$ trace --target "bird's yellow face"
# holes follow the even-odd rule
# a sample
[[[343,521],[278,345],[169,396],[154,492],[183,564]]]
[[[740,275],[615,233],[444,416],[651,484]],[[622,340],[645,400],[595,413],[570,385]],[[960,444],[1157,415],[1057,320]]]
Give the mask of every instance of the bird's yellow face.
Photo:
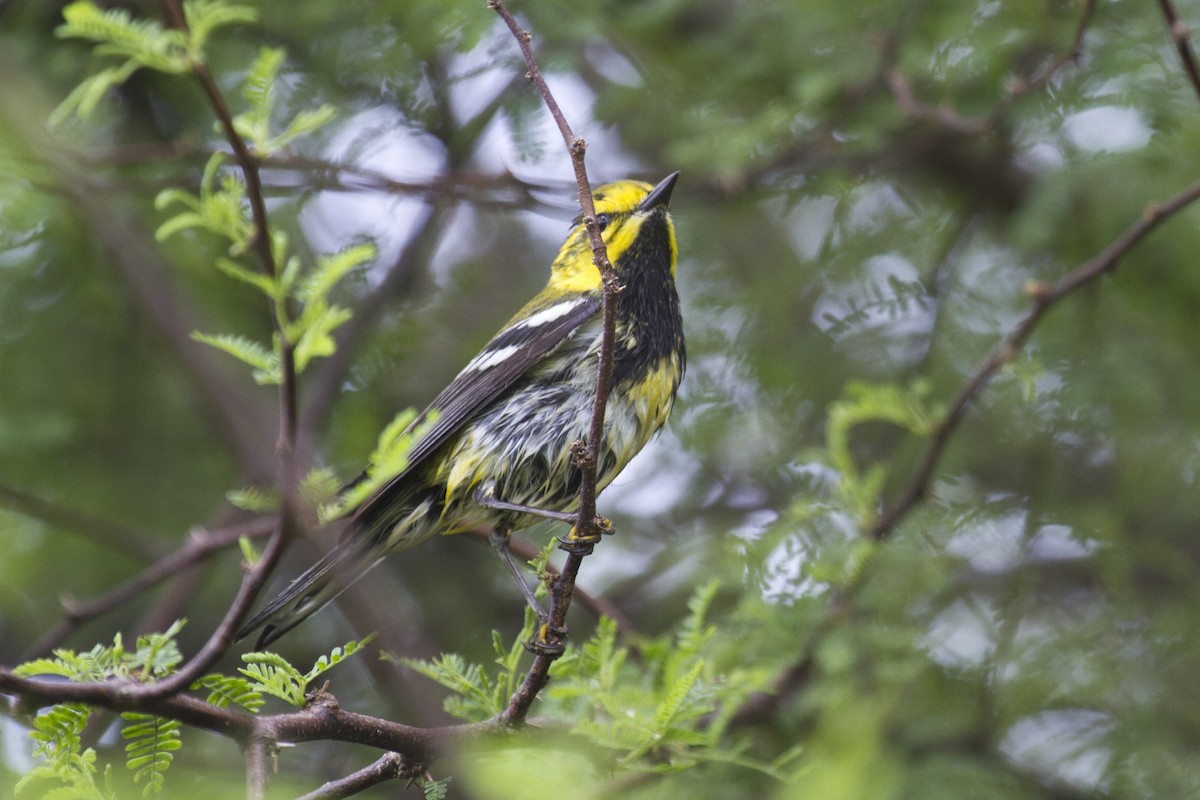
[[[674,174],[656,186],[641,181],[625,180],[603,185],[594,190],[593,197],[597,218],[610,260],[618,274],[624,277],[628,270],[637,268],[642,260],[624,257],[636,250],[640,237],[649,236],[665,241],[671,279],[675,274],[677,247],[674,228],[667,205],[675,178]],[[586,228],[578,221],[569,234],[552,266],[549,288],[556,292],[599,292],[602,288],[599,272],[595,267]]]

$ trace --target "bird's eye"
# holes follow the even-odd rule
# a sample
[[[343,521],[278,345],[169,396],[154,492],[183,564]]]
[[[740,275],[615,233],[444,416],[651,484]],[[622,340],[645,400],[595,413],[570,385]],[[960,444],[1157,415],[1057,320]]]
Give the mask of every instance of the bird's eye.
[[[601,232],[605,230],[611,220],[610,215],[606,214],[599,214],[597,217],[597,226]]]

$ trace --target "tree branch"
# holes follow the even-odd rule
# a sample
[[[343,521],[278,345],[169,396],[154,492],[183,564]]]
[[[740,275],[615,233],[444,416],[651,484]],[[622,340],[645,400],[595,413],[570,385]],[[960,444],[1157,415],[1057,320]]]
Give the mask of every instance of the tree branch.
[[[328,782],[317,789],[296,799],[299,800],[339,800],[361,792],[373,786],[390,780],[415,777],[412,770],[401,753],[388,752],[371,764],[340,779]]]
[[[1190,43],[1190,32],[1187,27],[1178,17],[1171,0],[1157,0],[1168,27],[1171,39],[1181,59],[1186,74],[1196,94],[1200,98],[1200,69]]]
[[[1115,269],[1124,255],[1153,230],[1176,213],[1200,198],[1200,181],[1161,204],[1150,204],[1140,219],[1131,225],[1104,250],[1053,285],[1034,283],[1026,287],[1033,305],[1027,314],[1003,340],[958,391],[946,414],[934,430],[928,447],[907,485],[893,502],[872,525],[867,534],[877,541],[889,538],[898,523],[927,495],[932,476],[953,434],[962,420],[968,407],[995,374],[1005,365],[1014,360],[1042,318],[1065,297]]]
[[[84,602],[64,601],[65,619],[25,651],[20,660],[30,660],[49,652],[84,623],[113,609],[160,582],[220,551],[235,545],[242,536],[254,539],[267,535],[274,528],[275,522],[268,518],[230,526],[213,531],[194,530],[181,547],[162,557],[139,573],[101,595]]]
[[[596,266],[601,276],[603,288],[602,329],[594,404],[587,441],[573,448],[576,464],[580,471],[579,508],[573,533],[582,540],[597,539],[601,532],[596,517],[596,470],[606,408],[612,381],[616,295],[622,288],[609,260],[597,221],[584,161],[586,142],[574,134],[540,72],[530,43],[531,35],[521,28],[501,0],[488,0],[488,6],[497,12],[515,37],[528,69],[527,75],[538,89],[559,130],[570,155],[575,174],[583,220]],[[534,700],[547,681],[550,666],[560,654],[566,638],[566,617],[582,560],[591,550],[590,546],[585,549],[571,548],[561,572],[550,584],[551,608],[548,621],[535,636],[549,646],[536,652],[532,665],[500,718],[506,724],[519,724],[523,722]]]

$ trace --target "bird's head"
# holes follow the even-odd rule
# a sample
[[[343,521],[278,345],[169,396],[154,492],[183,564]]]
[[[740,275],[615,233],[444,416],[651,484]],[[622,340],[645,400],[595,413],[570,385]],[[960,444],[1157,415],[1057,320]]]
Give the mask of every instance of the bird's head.
[[[598,186],[592,193],[596,216],[610,261],[618,275],[624,278],[631,277],[634,270],[665,269],[674,278],[677,253],[675,233],[669,210],[669,200],[679,173],[674,172],[654,186],[642,181],[624,180]],[[584,292],[601,290],[600,276],[592,261],[592,252],[584,224],[577,218],[552,266],[551,287],[565,291]]]

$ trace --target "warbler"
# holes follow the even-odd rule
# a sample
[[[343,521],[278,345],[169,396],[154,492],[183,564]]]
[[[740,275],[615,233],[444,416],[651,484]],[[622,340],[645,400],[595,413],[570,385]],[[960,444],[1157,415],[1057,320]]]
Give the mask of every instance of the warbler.
[[[262,627],[256,646],[261,650],[317,611],[386,556],[410,548],[434,536],[487,527],[504,535],[536,520],[529,509],[563,513],[577,509],[581,475],[571,451],[573,442],[586,438],[593,415],[602,329],[602,285],[584,225],[577,217],[553,263],[547,286],[514,315],[410,426],[409,431],[419,431],[409,451],[407,465],[346,516],[346,525],[332,551],[300,576],[237,633],[239,639]],[[596,217],[611,263],[623,287],[616,295],[612,380],[597,459],[597,489],[606,488],[669,418],[685,368],[685,347],[675,275],[678,246],[668,204],[679,173],[673,173],[655,186],[630,179],[600,186],[593,193]],[[529,597],[533,597],[510,557],[507,562]]]

